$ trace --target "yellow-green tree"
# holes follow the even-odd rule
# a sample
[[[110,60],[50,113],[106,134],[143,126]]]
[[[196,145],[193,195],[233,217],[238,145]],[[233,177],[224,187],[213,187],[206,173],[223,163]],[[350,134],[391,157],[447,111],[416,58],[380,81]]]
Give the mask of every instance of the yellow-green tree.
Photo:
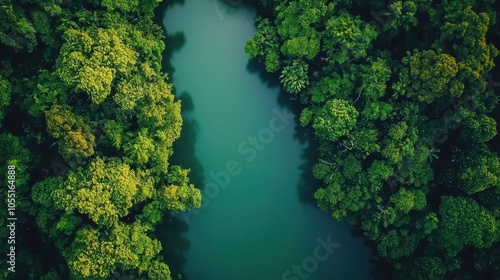
[[[464,86],[463,83],[456,79],[454,79],[458,72],[459,67],[454,57],[441,51],[427,50],[421,51],[417,49],[411,53],[407,51],[407,56],[402,60],[404,67],[400,73],[399,77],[400,81],[394,87],[395,91],[402,94],[422,102],[430,103],[441,97],[458,97],[462,94]]]
[[[355,107],[354,107],[345,100],[337,99],[334,99],[327,101],[323,107],[317,111],[313,121],[313,127],[317,136],[321,139],[332,141],[337,141],[340,137],[348,135],[355,125],[359,114]]]
[[[95,137],[91,132],[90,126],[86,123],[82,117],[74,114],[68,105],[53,105],[45,114],[48,134],[59,140],[57,142],[59,145],[59,150],[62,155],[66,157],[72,156],[81,157],[88,157],[94,154]]]

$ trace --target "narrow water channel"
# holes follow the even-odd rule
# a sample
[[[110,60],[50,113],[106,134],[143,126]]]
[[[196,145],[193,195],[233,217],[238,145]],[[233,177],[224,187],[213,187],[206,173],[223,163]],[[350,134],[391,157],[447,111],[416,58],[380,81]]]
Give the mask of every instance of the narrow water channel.
[[[352,228],[344,222],[337,222],[310,203],[312,193],[305,191],[318,183],[310,178],[310,165],[308,159],[313,158],[314,151],[303,138],[290,108],[283,102],[279,102],[279,87],[262,79],[253,68],[244,50],[245,43],[255,32],[255,8],[245,3],[214,0],[185,0],[171,5],[162,13],[164,26],[168,33],[167,48],[177,48],[164,59],[174,85],[177,98],[182,99],[184,123],[181,139],[175,145],[173,162],[192,169],[190,177],[195,184],[203,190],[204,200],[202,209],[178,215],[161,227],[159,235],[162,240],[166,258],[174,275],[181,274],[183,280],[231,280],[370,279],[371,254],[363,239],[352,235]]]

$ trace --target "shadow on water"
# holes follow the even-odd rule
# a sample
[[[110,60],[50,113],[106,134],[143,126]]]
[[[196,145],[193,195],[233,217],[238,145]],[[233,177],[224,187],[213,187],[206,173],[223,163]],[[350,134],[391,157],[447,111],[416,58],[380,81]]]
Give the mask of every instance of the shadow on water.
[[[171,78],[176,69],[172,65],[170,60],[174,52],[179,51],[185,45],[186,41],[185,36],[183,32],[178,32],[171,34],[166,28],[163,23],[164,18],[167,10],[168,9],[176,5],[184,6],[185,0],[171,0],[167,1],[162,1],[156,9],[155,14],[154,20],[162,29],[164,35],[165,33],[165,49],[162,54],[162,70],[168,74]],[[175,87],[174,92],[175,94]]]
[[[204,185],[203,168],[200,162],[195,155],[195,149],[196,137],[199,126],[197,122],[185,117],[194,110],[194,106],[190,93],[184,92],[178,95],[174,84],[173,91],[177,99],[181,101],[182,106],[183,124],[180,138],[174,142],[173,147],[174,152],[169,161],[171,165],[179,165],[185,168],[189,167],[191,170],[189,176],[190,180],[196,187],[200,188]],[[184,271],[186,263],[186,254],[190,247],[189,240],[184,237],[189,228],[186,222],[177,218],[172,218],[168,217],[161,226],[157,227],[156,235],[161,242],[163,246],[162,254],[172,273],[173,279],[180,279],[179,274],[183,280],[190,280],[184,275]],[[163,32],[166,36],[164,41],[166,46],[163,53],[162,70],[168,74],[172,82],[175,70],[171,62],[172,55],[183,48],[186,42],[185,36],[183,32],[179,32],[172,34],[168,33],[163,23],[167,9],[176,5],[184,5],[185,0],[172,0],[168,1],[162,1],[155,11],[155,23],[162,27]]]
[[[197,133],[199,129],[199,125],[197,121],[185,116],[194,110],[194,106],[191,95],[187,92],[183,92],[178,97],[182,104],[183,124],[180,138],[173,144],[173,149],[174,153],[170,159],[171,163],[179,165],[185,168],[189,167],[190,169],[189,177],[191,182],[199,189],[203,189],[205,180],[203,174],[204,170],[202,164],[196,156],[195,150],[195,146],[197,139]]]
[[[303,163],[299,167],[300,176],[297,188],[299,199],[302,203],[307,203],[316,206],[316,202],[314,198],[315,191],[321,186],[321,182],[313,177],[312,172],[312,168],[316,162],[319,155],[317,151],[318,150],[318,146],[311,129],[300,126],[299,118],[303,107],[299,102],[290,99],[290,94],[282,90],[278,95],[277,103],[283,108],[289,109],[295,116],[294,118],[297,125],[295,126],[294,139],[307,146],[302,149],[301,158]],[[265,69],[262,64],[255,59],[251,59],[247,64],[247,70],[251,73],[257,73],[260,81],[269,88],[280,87],[279,78],[279,73],[268,73]]]
[[[314,140],[310,139],[308,143],[311,143],[304,148],[302,150],[301,158],[303,163],[299,167],[300,176],[297,188],[299,199],[302,203],[310,204],[315,206],[317,205],[316,201],[314,197],[314,193],[322,186],[322,182],[313,177],[312,171],[313,167],[316,163],[319,156],[316,143]],[[301,127],[298,127],[296,134],[302,133],[299,131],[305,129]]]
[[[198,159],[195,155],[195,149],[196,137],[199,126],[197,121],[185,117],[194,110],[194,105],[190,93],[184,92],[177,97],[182,103],[183,124],[180,138],[174,142],[173,147],[174,154],[169,158],[172,165],[179,165],[185,168],[190,168],[189,179],[198,188],[203,189],[204,184],[203,167]],[[173,276],[180,274],[183,280],[189,280],[184,274],[184,270],[186,263],[186,259],[185,255],[190,247],[189,241],[181,235],[188,231],[188,224],[183,220],[174,217],[164,223],[162,227],[158,227],[157,235],[164,245],[165,249],[162,251],[165,258],[165,262],[169,265]]]
[[[363,239],[363,242],[366,247],[370,248],[372,256],[369,261],[373,268],[370,272],[371,280],[384,280],[393,278],[393,268],[391,264],[384,259],[377,256],[377,242],[370,240],[363,234],[363,230],[357,226],[353,226],[351,232],[351,236],[356,238]]]
[[[190,247],[189,241],[182,235],[188,231],[188,224],[184,221],[174,217],[172,218],[168,217],[169,221],[165,221],[162,225],[158,227],[157,233],[158,239],[162,242],[164,249],[162,253],[173,275],[173,279],[178,279],[174,276],[181,274],[183,280],[189,280],[184,274],[186,259],[185,255]],[[184,168],[190,168],[189,178],[191,183],[201,190],[204,185],[203,167],[195,155],[195,149],[196,137],[199,125],[195,120],[188,119],[183,116],[183,124],[180,138],[175,141],[173,145],[173,155],[169,158],[170,165],[179,165]],[[187,92],[183,92],[178,98],[182,104],[183,115],[190,111],[194,110],[194,106],[190,96]]]
[[[279,74],[277,73],[270,73],[266,71],[265,70],[261,63],[256,60],[258,59],[249,59],[246,68],[247,71],[253,74],[258,74],[258,76],[262,83],[266,85],[269,88],[276,87],[280,86],[279,81]]]
[[[314,197],[314,193],[322,186],[322,182],[314,177],[312,171],[314,165],[318,160],[319,156],[318,147],[319,144],[315,138],[313,130],[309,127],[302,127],[300,124],[300,115],[303,109],[303,105],[297,100],[292,100],[290,94],[282,90],[278,97],[278,104],[282,107],[287,108],[292,111],[295,116],[295,121],[296,125],[293,137],[301,144],[306,146],[302,149],[301,158],[303,163],[299,167],[300,176],[297,186],[297,191],[300,202],[318,206]]]
[[[156,234],[157,238],[162,241],[163,245],[162,255],[164,259],[165,263],[167,263],[171,271],[173,279],[182,279],[176,276],[181,274],[183,280],[191,280],[185,276],[183,272],[186,264],[186,259],[185,255],[190,247],[190,242],[183,235],[188,231],[188,225],[183,221],[176,218],[173,218],[166,222],[164,222],[164,227],[158,227]]]
[[[165,49],[163,53],[163,58],[170,58],[168,60],[164,59],[163,63],[163,71],[169,74],[169,78],[170,76],[171,78],[175,71],[175,69],[172,64],[170,60],[171,56],[172,58],[173,53],[181,49],[185,45],[186,41],[186,40],[185,36],[183,32],[177,32],[173,34],[168,34],[165,38],[165,45],[166,45]]]

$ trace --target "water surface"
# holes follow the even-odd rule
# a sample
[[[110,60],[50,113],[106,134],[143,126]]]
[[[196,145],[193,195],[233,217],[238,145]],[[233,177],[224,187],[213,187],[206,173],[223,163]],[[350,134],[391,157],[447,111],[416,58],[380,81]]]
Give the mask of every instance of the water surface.
[[[165,68],[170,72],[177,97],[183,101],[184,125],[182,135],[174,148],[173,162],[192,169],[191,180],[204,191],[203,208],[180,215],[161,227],[160,233],[167,261],[174,275],[180,273],[185,280],[236,280],[369,279],[371,251],[363,244],[363,239],[352,236],[350,227],[345,222],[337,222],[308,201],[312,200],[311,193],[306,191],[319,184],[310,178],[311,159],[315,157],[313,148],[308,147],[307,141],[301,141],[303,134],[287,105],[279,101],[279,87],[265,82],[252,68],[244,48],[245,42],[254,35],[256,11],[252,6],[244,4],[232,6],[218,0],[189,0],[169,6],[163,15],[163,23],[169,36],[166,48],[179,48],[168,55]]]

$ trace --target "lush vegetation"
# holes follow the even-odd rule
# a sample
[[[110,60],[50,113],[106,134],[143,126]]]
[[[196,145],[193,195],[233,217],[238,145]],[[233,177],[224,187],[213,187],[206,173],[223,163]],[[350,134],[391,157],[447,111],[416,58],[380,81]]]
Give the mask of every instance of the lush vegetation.
[[[491,42],[499,42],[498,3],[493,7],[495,1],[423,0],[401,1],[332,0],[261,0],[257,34],[246,44],[246,52],[265,66],[265,70],[277,74],[286,94],[303,105],[300,121],[301,125],[309,128],[318,140],[320,156],[313,169],[314,176],[325,183],[315,193],[318,206],[336,219],[344,219],[360,228],[376,247],[378,253],[393,269],[384,279],[500,279],[500,162],[497,129],[499,93],[490,76],[499,52]]]
[[[304,105],[299,121],[318,139],[320,157],[311,172],[325,183],[315,193],[318,206],[336,219],[344,219],[361,229],[392,268],[387,278],[406,279],[500,279],[500,167],[498,126],[500,97],[491,77],[499,52],[492,42],[499,42],[498,4],[493,1],[425,0],[400,1],[362,0],[261,0],[257,34],[246,45],[246,52],[265,66],[266,71],[277,74],[287,95]],[[26,268],[9,275],[3,254],[1,278],[34,279],[111,279],[126,275],[134,279],[171,279],[169,268],[162,259],[160,242],[155,238],[154,229],[166,216],[201,206],[201,193],[188,180],[189,169],[168,165],[173,143],[179,136],[182,123],[180,102],[175,100],[167,76],[161,72],[161,55],[165,48],[162,29],[151,21],[158,1],[94,0],[85,2],[54,0],[2,0],[0,7],[0,179],[7,183],[8,165],[16,166],[16,266]],[[7,188],[0,189],[2,208],[6,209]],[[9,228],[1,227],[0,235],[4,240],[9,234]],[[1,242],[0,250],[7,253],[11,244]],[[7,211],[0,211],[0,219],[7,220]]]
[[[6,256],[2,254],[0,279],[109,279],[123,275],[136,279],[171,279],[169,268],[162,259],[160,242],[155,238],[154,229],[166,216],[201,206],[201,194],[188,180],[189,169],[169,165],[173,142],[179,137],[182,123],[180,102],[175,100],[166,75],[161,72],[161,56],[165,48],[163,30],[151,20],[158,0],[136,1],[116,0],[69,1],[55,0],[2,0],[0,7],[0,116],[1,182],[7,182],[7,165],[14,165],[16,169],[16,254],[16,273],[8,274]],[[6,209],[7,188],[1,188],[2,209]],[[8,228],[2,226],[0,234],[4,240],[9,234]],[[0,252],[8,252],[9,244],[1,241]],[[5,221],[8,212],[1,210],[0,219]]]

